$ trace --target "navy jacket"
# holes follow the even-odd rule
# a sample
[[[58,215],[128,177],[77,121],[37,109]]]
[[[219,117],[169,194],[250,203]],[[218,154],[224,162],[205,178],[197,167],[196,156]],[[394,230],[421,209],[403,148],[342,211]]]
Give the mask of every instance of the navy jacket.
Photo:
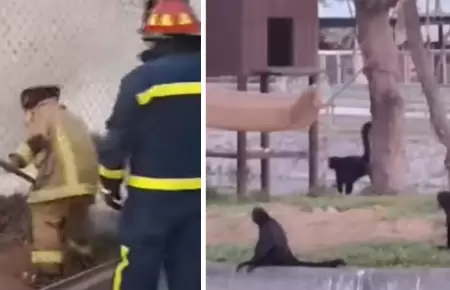
[[[151,190],[191,190],[200,188],[201,160],[201,54],[196,52],[186,53],[170,54],[144,63],[133,70],[122,79],[118,96],[111,115],[107,122],[107,135],[99,145],[100,176],[104,179],[122,180],[127,175],[128,186]]]

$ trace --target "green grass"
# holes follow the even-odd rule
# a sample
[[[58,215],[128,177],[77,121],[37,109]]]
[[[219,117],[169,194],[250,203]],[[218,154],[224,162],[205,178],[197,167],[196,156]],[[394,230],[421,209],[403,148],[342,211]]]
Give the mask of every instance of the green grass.
[[[355,209],[361,209],[382,208],[385,210],[387,219],[411,218],[420,217],[427,217],[435,215],[439,209],[434,197],[417,195],[405,196],[338,196],[340,195],[315,197],[297,196],[291,196],[285,197],[275,197],[270,202],[287,204],[293,207],[297,207],[301,210],[307,212],[316,209],[320,209],[324,210],[332,208],[340,212]],[[234,212],[250,211],[253,206],[260,205],[264,206],[264,203],[258,202],[248,199],[249,200],[238,201],[234,198],[214,192],[208,195],[207,209]]]
[[[320,252],[302,253],[297,253],[298,257],[307,260],[316,260],[340,257],[344,259],[352,266],[381,268],[400,267],[450,267],[450,251],[443,251],[428,243],[393,242],[389,243],[370,243],[356,244],[335,248],[331,248]],[[382,209],[384,219],[389,220],[395,220],[413,218],[428,220],[434,223],[437,229],[443,228],[442,219],[438,214],[440,212],[434,196],[413,195],[409,196],[332,196],[310,197],[297,195],[293,196],[272,198],[271,203],[282,203],[306,212],[320,209],[325,210],[332,208],[338,211],[347,211],[353,209]],[[238,201],[229,195],[224,196],[216,192],[208,200],[207,210],[209,215],[217,215],[224,219],[237,213],[250,212],[255,205],[267,206],[267,203],[262,203],[251,200]],[[208,261],[237,263],[251,257],[253,245],[241,246],[227,244],[207,246],[207,257]]]
[[[387,213],[387,216],[393,219],[426,216],[434,214],[440,210],[434,198],[421,196],[404,196],[400,197],[384,196],[380,196],[376,197],[372,196],[355,196],[349,197],[331,196],[329,197],[307,198],[309,197],[298,198],[292,201],[292,204],[298,205],[305,210],[312,210],[315,208],[325,209],[330,207],[335,208],[338,212],[347,211],[351,209],[367,209],[381,207],[385,209]]]
[[[387,243],[383,244],[360,244],[331,249],[315,253],[295,253],[301,259],[315,261],[322,259],[327,259],[340,257],[346,260],[349,266],[354,266],[372,268],[388,268],[429,267],[450,267],[450,251],[439,250],[435,246],[427,244],[411,243]],[[246,260],[252,256],[252,249],[249,247],[244,247],[232,245],[221,245],[217,246],[207,246],[207,261],[220,262],[237,263]]]

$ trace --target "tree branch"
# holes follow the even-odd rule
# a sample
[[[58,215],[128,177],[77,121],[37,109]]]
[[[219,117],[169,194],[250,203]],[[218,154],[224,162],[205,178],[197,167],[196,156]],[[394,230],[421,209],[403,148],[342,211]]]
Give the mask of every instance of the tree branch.
[[[444,101],[440,96],[439,85],[434,75],[430,62],[422,37],[420,19],[416,1],[409,0],[403,3],[405,27],[406,31],[408,45],[413,63],[415,67],[418,79],[422,86],[424,95],[425,95],[429,110],[431,123],[440,143],[441,143],[446,147],[447,151],[445,162],[446,169],[449,171],[449,183],[450,181],[450,126],[447,119],[446,105]]]

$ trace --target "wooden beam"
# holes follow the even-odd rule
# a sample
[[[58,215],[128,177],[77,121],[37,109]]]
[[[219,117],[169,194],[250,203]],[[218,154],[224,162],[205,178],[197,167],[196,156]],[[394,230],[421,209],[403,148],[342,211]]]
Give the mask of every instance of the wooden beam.
[[[304,159],[308,158],[308,151],[277,151],[258,149],[260,150],[247,150],[245,153],[247,159],[260,159],[281,158],[279,159],[288,158],[293,158]],[[206,150],[206,156],[212,158],[236,159],[238,156],[237,152],[228,152],[222,151],[222,152],[210,150]]]

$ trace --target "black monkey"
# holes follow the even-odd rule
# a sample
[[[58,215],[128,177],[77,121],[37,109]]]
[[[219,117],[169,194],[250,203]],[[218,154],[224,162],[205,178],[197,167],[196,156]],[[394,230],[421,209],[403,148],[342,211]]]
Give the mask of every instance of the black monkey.
[[[247,271],[249,272],[253,271],[256,267],[267,266],[292,266],[315,267],[333,267],[333,268],[346,265],[345,261],[341,259],[337,259],[319,262],[307,262],[298,260],[290,250],[285,232],[280,224],[273,218],[261,207],[255,207],[252,211],[252,221],[258,226],[259,232],[259,237],[254,250],[254,255],[250,260],[240,263],[235,270],[238,271],[243,267],[248,266]]]
[[[446,218],[447,239],[447,243],[445,247],[443,248],[450,249],[450,191],[439,191],[437,195],[437,201],[439,205],[443,210],[445,214]]]
[[[361,128],[361,137],[363,145],[364,150],[362,155],[353,155],[342,157],[333,156],[328,158],[328,168],[335,170],[337,188],[339,193],[343,193],[345,185],[345,192],[347,195],[352,193],[354,183],[359,179],[364,176],[369,174],[370,168],[370,145],[369,134],[372,126],[372,122],[366,122]]]

